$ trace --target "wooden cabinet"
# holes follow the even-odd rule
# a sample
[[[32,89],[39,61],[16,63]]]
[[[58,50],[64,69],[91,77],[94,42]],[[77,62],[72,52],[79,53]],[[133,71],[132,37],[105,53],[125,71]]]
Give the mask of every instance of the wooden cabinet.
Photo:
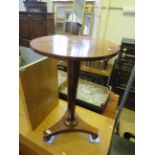
[[[20,12],[19,15],[19,45],[22,46],[29,47],[29,41],[33,39],[42,36],[54,34],[54,17],[53,13],[40,13],[24,12]]]

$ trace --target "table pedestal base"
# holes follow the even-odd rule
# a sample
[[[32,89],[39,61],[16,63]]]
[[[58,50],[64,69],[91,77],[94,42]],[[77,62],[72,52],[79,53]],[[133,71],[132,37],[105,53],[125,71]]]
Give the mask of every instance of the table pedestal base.
[[[44,131],[43,136],[43,138],[45,142],[51,139],[51,137],[61,133],[74,132],[80,132],[84,133],[89,134],[93,137],[92,138],[96,139],[98,136],[98,129],[93,127],[85,122],[76,115],[76,121],[74,122],[77,122],[76,125],[71,125],[71,126],[65,123],[69,121],[65,118],[68,118],[66,117],[67,115],[67,111],[63,117],[62,117],[60,121],[58,121],[55,125]]]
[[[80,62],[78,61],[68,61],[68,71],[67,69],[68,75],[68,103],[67,110],[65,114],[60,121],[58,121],[55,125],[44,131],[44,135],[43,137],[44,141],[48,141],[54,136],[61,133],[72,132],[82,132],[91,135],[93,139],[96,139],[98,136],[98,129],[95,128],[85,122],[76,115],[75,110],[76,93],[77,89],[78,79],[80,68]]]

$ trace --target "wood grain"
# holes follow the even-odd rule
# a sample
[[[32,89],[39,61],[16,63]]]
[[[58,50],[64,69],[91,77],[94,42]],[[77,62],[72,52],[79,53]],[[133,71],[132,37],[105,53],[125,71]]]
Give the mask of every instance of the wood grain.
[[[87,37],[70,35],[71,36],[59,35],[53,35],[51,36],[46,36],[34,39],[30,42],[30,47],[37,52],[45,56],[52,57],[65,60],[74,60],[78,61],[83,60],[96,60],[110,58],[117,54],[119,49],[118,45],[115,44],[109,41],[104,40],[100,39]]]
[[[22,100],[25,104],[25,108],[27,109],[27,115],[29,118],[33,129],[35,129],[40,122],[46,117],[57,104],[58,102],[57,90],[58,90],[57,78],[56,61],[57,60],[47,58],[28,66],[22,67],[20,70],[20,94],[21,102]]]

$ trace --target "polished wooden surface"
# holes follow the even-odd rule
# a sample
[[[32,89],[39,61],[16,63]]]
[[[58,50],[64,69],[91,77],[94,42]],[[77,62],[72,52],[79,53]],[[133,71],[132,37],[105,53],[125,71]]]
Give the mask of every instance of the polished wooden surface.
[[[111,42],[104,40],[97,39],[88,37],[79,36],[75,36],[71,35],[72,36],[58,35],[55,35],[51,36],[46,36],[34,39],[30,42],[30,47],[37,52],[43,55],[45,55],[49,57],[54,57],[59,59],[68,60],[96,60],[100,59],[109,58],[117,54],[119,49],[118,45],[115,44]]]
[[[58,89],[57,78],[57,71],[56,67],[57,63],[55,59],[44,58],[40,60],[27,65],[20,68],[20,73],[19,71],[20,77],[20,90],[19,88],[20,94],[20,100],[22,101],[27,112],[27,117],[28,117],[32,127],[32,129],[35,129],[39,124],[51,111],[58,103],[58,97],[57,93]]]
[[[98,129],[94,127],[93,127],[88,123],[87,123],[84,121],[76,114],[76,118],[75,121],[77,121],[75,125],[73,124],[71,128],[67,121],[66,122],[66,117],[68,117],[67,114],[69,113],[65,113],[63,117],[55,124],[51,126],[51,127],[44,131],[44,138],[43,136],[44,141],[48,141],[51,137],[52,136],[57,135],[61,133],[76,132],[80,132],[85,133],[89,135],[93,135],[91,136],[95,138],[98,137]],[[69,123],[74,123],[74,121],[69,121]],[[53,131],[50,133],[49,135],[49,131]],[[65,121],[66,123],[66,124],[64,123]]]
[[[99,129],[99,133],[101,138],[101,143],[99,144],[91,144],[88,142],[88,138],[86,134],[80,133],[67,133],[59,135],[55,140],[53,144],[47,144],[42,141],[42,131],[50,126],[50,124],[55,124],[64,114],[64,109],[67,105],[65,101],[59,100],[59,104],[58,105],[45,119],[35,130],[32,130],[28,121],[25,115],[25,113],[22,101],[20,104],[20,115],[19,119],[20,123],[20,143],[25,145],[35,152],[40,155],[61,155],[65,153],[68,155],[107,155],[108,150],[112,134],[113,127],[114,123],[114,120],[104,116],[98,114],[83,108],[77,106],[77,112],[79,115],[81,119],[90,124],[92,124]]]
[[[52,57],[60,59],[63,59],[68,61],[68,106],[64,123],[67,127],[70,127],[70,131],[74,132],[78,130],[74,127],[79,125],[82,120],[77,117],[76,118],[75,108],[76,88],[77,90],[78,77],[80,69],[80,61],[85,60],[94,60],[111,58],[113,56],[117,54],[119,49],[118,46],[108,41],[87,37],[79,36],[72,36],[58,35],[55,35],[51,36],[46,36],[38,38],[35,39],[30,42],[30,47],[35,51],[45,56]],[[84,126],[80,126],[80,132],[89,133],[91,132],[89,131],[95,131],[90,133],[95,139],[98,135],[97,133],[98,129],[97,128],[94,130],[94,127],[90,125],[86,127],[86,125],[82,125]],[[53,131],[51,130],[55,127],[54,126],[49,128],[52,134],[47,135],[45,129],[44,135],[44,139],[48,139],[50,135],[51,136],[57,133],[61,133],[64,128],[63,127],[59,125],[59,128],[55,128],[58,129]]]

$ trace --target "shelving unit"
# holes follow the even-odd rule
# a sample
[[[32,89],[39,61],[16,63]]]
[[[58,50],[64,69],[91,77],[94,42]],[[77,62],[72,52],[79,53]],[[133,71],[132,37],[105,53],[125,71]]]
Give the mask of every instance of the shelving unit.
[[[112,76],[111,84],[113,87],[113,91],[118,94],[120,95],[120,101],[122,96],[125,90],[125,88],[127,84],[129,77],[133,68],[135,61],[135,41],[133,39],[129,39],[125,38],[123,39],[122,40],[122,45],[121,43],[120,53],[116,62],[115,63],[114,70]],[[126,102],[125,107],[126,107],[133,110],[135,109],[135,82],[133,82],[131,89],[130,87],[130,92]]]
[[[80,78],[83,79],[96,83],[102,85],[109,85],[109,80],[110,82],[111,75],[113,68],[113,64],[107,63],[104,62],[106,61],[97,61],[99,60],[92,62],[87,61],[83,61],[81,62],[80,71]],[[67,71],[67,63],[64,61],[58,61],[58,69],[63,71]]]

